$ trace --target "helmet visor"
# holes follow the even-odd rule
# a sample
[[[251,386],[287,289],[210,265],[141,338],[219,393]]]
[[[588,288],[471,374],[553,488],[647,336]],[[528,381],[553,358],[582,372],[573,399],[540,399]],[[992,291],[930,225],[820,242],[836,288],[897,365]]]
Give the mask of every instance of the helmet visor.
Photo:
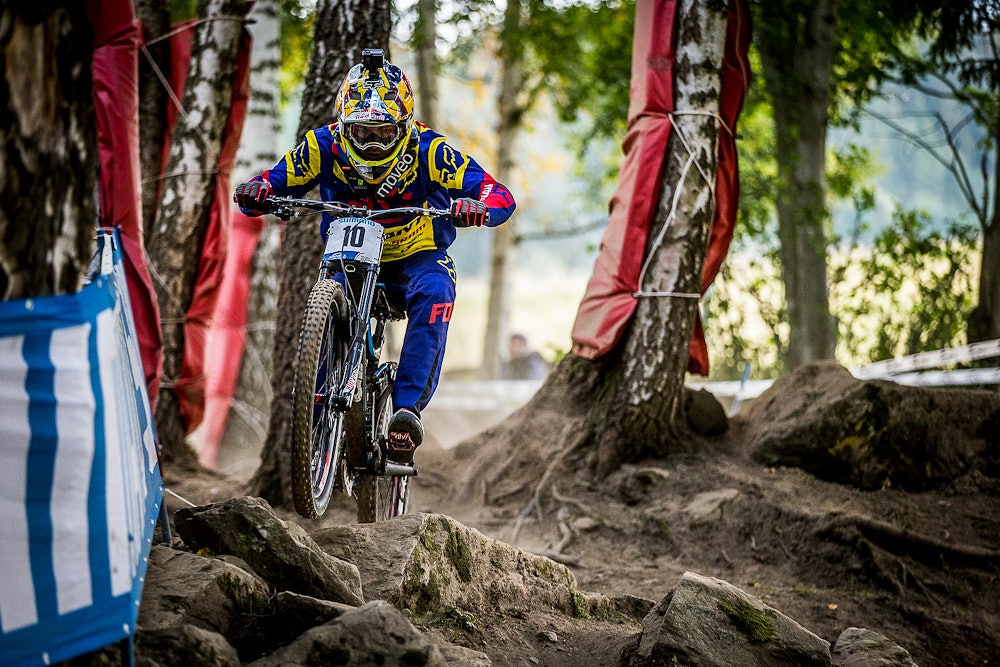
[[[402,136],[402,128],[396,123],[362,123],[346,123],[345,131],[347,139],[360,157],[366,160],[378,161],[389,157]]]

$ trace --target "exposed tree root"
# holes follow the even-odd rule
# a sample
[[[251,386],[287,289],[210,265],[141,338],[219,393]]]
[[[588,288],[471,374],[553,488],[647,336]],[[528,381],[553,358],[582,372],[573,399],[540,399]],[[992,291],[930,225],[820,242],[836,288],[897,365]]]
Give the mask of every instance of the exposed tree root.
[[[525,489],[523,485],[518,487],[512,491],[495,498],[489,498],[489,488],[499,480],[505,473],[517,456],[517,451],[513,452],[489,478],[483,480],[481,488],[482,500],[483,504],[491,504],[501,501],[506,498],[519,493]]]
[[[593,515],[593,512],[583,503],[577,499],[561,495],[555,483],[553,483],[551,487],[550,492],[553,498],[554,499],[564,505],[571,504],[577,507],[584,515],[589,516]]]
[[[842,529],[853,528],[866,539],[891,553],[912,558],[930,565],[939,566],[943,559],[953,566],[962,566],[993,570],[1000,566],[1000,552],[986,548],[962,544],[951,544],[871,518],[855,515],[842,515],[829,518],[821,522],[814,530],[814,534],[820,537],[827,537]]]
[[[536,487],[533,492],[531,497],[516,519],[512,532],[511,544],[516,546],[518,542],[518,537],[525,518],[536,508],[539,512],[539,523],[541,523],[543,518],[541,514],[540,499],[542,491],[548,482],[551,475],[554,470],[562,461],[569,449],[566,449],[550,462]]]

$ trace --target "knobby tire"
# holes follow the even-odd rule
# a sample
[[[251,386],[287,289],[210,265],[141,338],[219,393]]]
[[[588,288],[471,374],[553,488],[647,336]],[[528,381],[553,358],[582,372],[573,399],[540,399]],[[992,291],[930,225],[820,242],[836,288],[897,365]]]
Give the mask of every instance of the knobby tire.
[[[303,320],[296,358],[292,413],[291,469],[292,494],[296,511],[305,518],[320,517],[327,510],[334,488],[342,448],[344,415],[334,410],[330,401],[324,400],[333,390],[342,374],[347,350],[347,306],[342,287],[332,280],[319,280],[311,290]],[[317,378],[324,359],[327,363],[324,386],[317,387]]]

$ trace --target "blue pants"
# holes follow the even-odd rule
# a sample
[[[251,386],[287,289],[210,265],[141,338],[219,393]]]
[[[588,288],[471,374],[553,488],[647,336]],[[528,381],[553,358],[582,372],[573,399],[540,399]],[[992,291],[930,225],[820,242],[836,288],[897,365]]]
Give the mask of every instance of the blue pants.
[[[456,277],[453,261],[444,250],[437,249],[419,252],[406,258],[382,264],[378,280],[385,284],[388,297],[393,306],[406,312],[407,324],[401,349],[393,395],[395,408],[409,408],[420,412],[429,402],[439,381],[445,350],[448,327],[454,305]],[[335,279],[342,281],[342,274]]]
[[[448,328],[452,313],[456,291],[456,273],[453,262],[444,250],[421,251],[400,260],[384,263],[381,268],[380,281],[385,284],[389,298],[393,304],[404,309],[407,315],[407,325],[402,345],[393,395],[395,408],[411,408],[419,412],[428,404],[438,384],[445,352]]]

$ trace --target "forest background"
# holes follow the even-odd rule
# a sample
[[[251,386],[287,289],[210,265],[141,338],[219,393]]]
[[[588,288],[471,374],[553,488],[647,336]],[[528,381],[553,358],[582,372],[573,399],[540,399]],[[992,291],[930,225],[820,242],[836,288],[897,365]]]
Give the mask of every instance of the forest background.
[[[829,129],[827,158],[831,313],[838,323],[837,360],[850,367],[890,357],[966,343],[965,322],[974,306],[981,247],[976,220],[964,197],[960,178],[969,178],[968,187],[981,193],[995,169],[985,148],[986,132],[969,118],[964,104],[888,78],[881,87],[856,100],[842,100]],[[509,183],[519,199],[516,240],[511,252],[512,294],[507,330],[524,332],[551,362],[563,355],[570,343],[570,330],[593,264],[622,155],[620,145],[627,103],[606,98],[627,92],[627,78],[591,88],[597,100],[582,104],[573,118],[566,114],[558,85],[543,87],[526,113],[515,145],[513,176]],[[772,111],[761,89],[760,56],[755,50],[752,89],[740,126],[741,217],[728,261],[702,304],[714,379],[737,379],[747,367],[754,378],[773,378],[785,371],[789,326],[777,256],[778,246],[773,198],[776,175]],[[501,8],[475,3],[442,3],[438,10],[438,111],[436,128],[492,170],[497,150],[497,84],[496,34],[470,28]],[[462,279],[456,311],[461,326],[453,327],[445,364],[446,377],[474,377],[481,365],[491,276],[488,262],[491,239],[488,235],[461,234],[452,248]],[[294,146],[301,99],[301,74],[308,64],[313,5],[309,0],[283,0],[281,7],[283,96],[280,151]],[[417,5],[401,1],[395,8],[393,59],[409,73],[420,98],[420,81],[415,76]],[[592,5],[610,35],[631,35],[631,3],[603,2]],[[620,63],[604,67],[620,76],[630,61],[630,39],[611,37],[606,43],[620,45],[619,54],[608,48],[599,57]],[[924,48],[914,35],[911,47],[915,54]]]
[[[808,361],[833,357],[850,367],[885,358],[997,337],[995,271],[977,273],[990,256],[981,245],[996,237],[997,59],[997,1],[977,1],[959,12],[927,3],[835,3],[830,7],[789,0],[753,1],[752,87],[738,127],[741,187],[740,218],[730,256],[700,306],[708,337],[712,379],[773,378]],[[417,92],[418,113],[511,186],[520,200],[516,219],[493,234],[462,234],[452,249],[462,282],[445,367],[448,378],[494,377],[507,331],[522,331],[553,361],[570,346],[569,331],[592,265],[621,156],[630,69],[633,3],[614,1],[586,3],[498,3],[470,0],[460,3],[394,4],[392,57],[410,73]],[[313,6],[305,1],[281,0],[278,7],[283,122],[274,155],[295,145],[296,81],[309,63]],[[832,39],[829,68],[813,67],[811,47],[817,38]],[[836,6],[834,35],[812,34],[810,21]],[[270,377],[266,336],[248,358],[262,360],[259,377]],[[174,2],[173,20],[198,15],[196,2]],[[267,330],[266,313],[251,314],[251,329]],[[977,305],[988,322],[969,337]],[[431,79],[423,71],[429,38],[433,41]],[[518,75],[514,92],[503,90],[508,72]],[[795,104],[772,104],[787,93],[796,95]],[[498,252],[511,270],[497,275]],[[806,165],[807,174],[790,173],[791,164]],[[978,289],[981,278],[989,279],[990,290]],[[820,120],[806,127],[810,112]],[[789,119],[789,107],[803,116]]]

